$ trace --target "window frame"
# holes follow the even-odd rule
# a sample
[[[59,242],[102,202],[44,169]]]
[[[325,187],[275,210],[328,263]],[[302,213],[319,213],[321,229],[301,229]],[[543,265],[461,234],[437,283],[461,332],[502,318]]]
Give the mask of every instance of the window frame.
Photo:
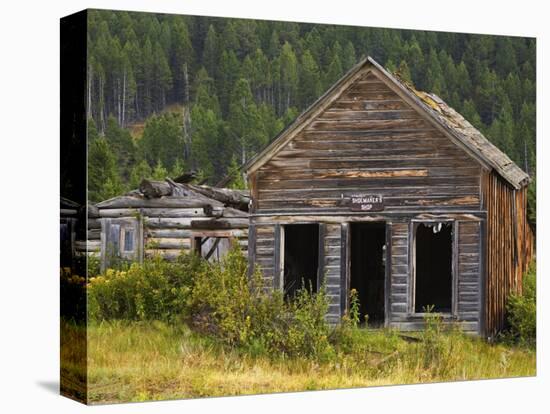
[[[326,229],[324,223],[315,221],[298,221],[298,222],[275,224],[274,235],[274,253],[273,257],[274,261],[274,288],[284,292],[284,273],[285,263],[284,259],[285,253],[285,228],[289,226],[304,225],[316,225],[318,230],[318,245],[317,268],[316,283],[318,292],[325,281],[325,237]]]
[[[227,239],[229,243],[229,247],[232,248],[236,242],[238,244],[238,240],[233,231],[215,230],[196,231],[194,230],[191,235],[190,238],[191,243],[190,250],[191,251],[203,258],[202,253],[202,239],[207,238],[223,239]],[[210,261],[210,257],[208,260]],[[221,261],[221,257],[219,260]]]
[[[120,255],[122,256],[127,255],[131,255],[135,254],[136,250],[136,231],[134,227],[128,224],[124,224],[120,226],[119,244],[120,248]],[[131,232],[132,236],[132,250],[126,250],[126,232]]]
[[[408,312],[409,317],[417,317],[422,318],[426,316],[427,312],[415,312],[416,304],[415,305],[416,296],[416,230],[420,224],[430,224],[447,223],[451,225],[451,232],[452,236],[451,241],[452,245],[451,272],[451,312],[434,312],[446,319],[457,319],[458,291],[458,284],[459,230],[459,222],[455,219],[449,217],[444,219],[411,219],[409,226],[409,236],[408,240],[409,246],[409,289]]]
[[[138,217],[103,218],[101,220],[101,270],[104,271],[110,264],[111,256],[109,250],[109,239],[112,225],[119,225],[118,244],[118,250],[115,254],[117,258],[130,261],[143,262],[144,243],[143,238],[143,221],[139,215]],[[133,236],[133,249],[130,251],[125,250],[125,244],[126,230],[132,230]]]

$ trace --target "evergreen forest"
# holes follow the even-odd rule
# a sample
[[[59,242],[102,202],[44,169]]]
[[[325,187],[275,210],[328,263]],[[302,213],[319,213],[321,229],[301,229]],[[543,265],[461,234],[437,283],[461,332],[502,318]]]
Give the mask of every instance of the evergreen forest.
[[[530,38],[328,25],[99,10],[91,10],[88,16],[88,54],[87,107],[89,154],[88,199],[97,202],[138,187],[142,178],[176,177],[186,171],[195,170],[201,183],[215,184],[225,177],[234,177],[227,185],[238,189],[246,186],[238,167],[268,143],[360,59],[368,54],[401,77],[412,82],[416,88],[437,94],[459,112],[533,177],[530,193],[531,219],[535,220],[536,52],[536,40]]]

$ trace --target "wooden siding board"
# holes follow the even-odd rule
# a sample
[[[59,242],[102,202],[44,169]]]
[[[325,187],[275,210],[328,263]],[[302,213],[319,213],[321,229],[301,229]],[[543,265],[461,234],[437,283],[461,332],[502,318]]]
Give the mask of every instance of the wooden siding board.
[[[349,274],[348,269],[348,260],[349,232],[349,223],[342,223],[341,228],[341,246],[340,279],[340,288],[341,292],[340,305],[340,315],[342,316],[346,314],[348,307]]]
[[[521,293],[522,279],[534,254],[534,236],[527,221],[527,188],[516,190],[509,186],[498,174],[492,172],[484,174],[482,181],[483,199],[486,204],[487,214],[486,228],[484,232],[485,240],[483,249],[486,256],[483,272],[485,276],[485,281],[483,287],[483,331],[486,336],[491,337],[504,327],[505,320],[506,300],[511,293]]]
[[[255,173],[258,197],[257,212],[275,212],[284,208],[303,209],[322,208],[345,213],[348,209],[340,204],[344,192],[358,189],[384,195],[387,211],[412,209],[416,207],[458,209],[465,208],[480,209],[480,185],[481,167],[469,155],[400,98],[394,91],[378,79],[359,77],[337,98]],[[373,106],[378,101],[381,106]]]

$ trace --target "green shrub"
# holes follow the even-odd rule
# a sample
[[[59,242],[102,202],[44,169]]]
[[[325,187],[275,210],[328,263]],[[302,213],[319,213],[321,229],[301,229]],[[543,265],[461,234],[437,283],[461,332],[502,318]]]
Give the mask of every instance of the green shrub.
[[[192,293],[192,309],[194,326],[202,331],[215,335],[231,346],[236,346],[249,351],[255,355],[263,353],[294,356],[327,358],[334,352],[328,338],[330,328],[325,319],[328,308],[328,300],[323,287],[317,294],[304,289],[300,290],[292,301],[285,302],[282,292],[264,288],[261,272],[257,271],[249,278],[247,260],[236,246],[228,254],[221,263],[206,264],[196,276]]]
[[[517,294],[510,295],[507,305],[507,320],[509,328],[506,337],[521,345],[532,346],[536,345],[536,264],[533,262],[523,278],[523,291],[521,295]]]
[[[338,350],[344,353],[351,353],[355,352],[359,342],[358,337],[358,332],[360,320],[360,305],[358,297],[358,293],[356,289],[351,289],[349,298],[350,302],[349,308],[345,315],[342,318],[340,322],[332,331],[330,336],[330,340]]]
[[[429,306],[426,310],[424,317],[424,321],[425,323],[421,338],[421,351],[423,364],[424,368],[428,368],[432,366],[439,366],[444,357],[444,345],[442,340],[443,324],[441,314],[432,312],[433,306]]]
[[[441,313],[433,313],[433,305],[425,307],[424,323],[425,324],[420,336],[420,341],[417,348],[417,355],[410,361],[414,364],[420,363],[423,369],[427,370],[432,377],[444,377],[454,370],[459,362],[459,358],[458,345],[462,343],[465,336],[459,323],[455,321],[445,325]]]
[[[202,263],[193,255],[184,255],[174,262],[164,261],[160,256],[145,260],[142,264],[136,263],[131,264],[127,270],[108,269],[105,273],[89,279],[88,288],[88,309],[90,319],[94,321],[114,319],[139,320],[150,320],[155,319],[168,321],[185,315],[192,286],[193,276]]]

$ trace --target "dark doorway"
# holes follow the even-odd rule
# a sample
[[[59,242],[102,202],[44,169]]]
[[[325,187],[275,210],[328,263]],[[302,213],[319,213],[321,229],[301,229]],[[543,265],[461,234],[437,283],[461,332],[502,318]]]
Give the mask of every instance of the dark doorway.
[[[450,313],[452,301],[452,223],[424,223],[418,224],[415,235],[416,239],[415,244],[416,255],[415,268],[415,313],[425,312],[428,306],[433,307],[432,312]]]
[[[319,226],[316,224],[299,224],[295,225],[284,225],[284,293],[286,298],[293,298],[298,290],[304,287],[310,289],[315,293],[318,289],[317,283],[319,243]]]
[[[350,266],[351,270],[350,289],[357,290],[360,307],[361,322],[365,322],[365,315],[368,315],[368,324],[374,326],[380,326],[384,324],[385,318],[385,256],[386,230],[385,223],[375,222],[371,223],[355,223],[351,224]]]

